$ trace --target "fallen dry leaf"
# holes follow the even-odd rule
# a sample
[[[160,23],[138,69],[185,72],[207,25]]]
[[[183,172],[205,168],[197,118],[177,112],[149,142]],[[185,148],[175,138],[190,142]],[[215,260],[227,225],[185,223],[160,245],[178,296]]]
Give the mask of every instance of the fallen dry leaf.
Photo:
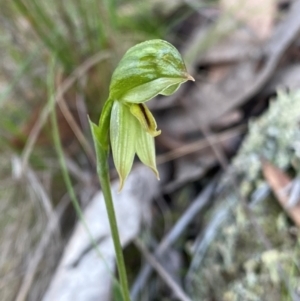
[[[202,127],[210,126],[223,115],[233,109],[244,104],[257,94],[274,75],[283,55],[287,50],[298,35],[300,26],[300,2],[295,1],[284,19],[276,26],[272,32],[272,37],[261,47],[253,46],[255,51],[247,59],[234,63],[231,70],[226,78],[221,81],[214,84],[208,81],[196,82],[191,84],[192,89],[189,90],[188,97],[184,97],[184,104],[192,108],[192,112],[197,115]],[[179,114],[181,124],[188,124],[189,115],[185,116]],[[198,40],[188,42],[187,44],[202,44],[206,39],[198,37]],[[193,62],[195,64],[200,64],[203,57],[199,55]],[[191,51],[187,48],[184,52],[185,56]],[[253,44],[249,43],[244,45],[248,49]],[[210,61],[205,61],[208,66]],[[263,55],[262,48],[265,52]],[[208,52],[212,52],[211,48]],[[214,46],[219,48],[219,45]],[[222,53],[220,49],[217,50]]]
[[[111,300],[112,273],[114,273],[115,261],[115,254],[113,244],[111,237],[109,224],[102,192],[98,192],[91,201],[84,213],[85,221],[93,237],[97,243],[102,256],[101,259],[94,248],[83,224],[78,222],[73,234],[66,247],[60,263],[48,289],[44,296],[43,301],[91,301],[96,300],[107,301]],[[150,169],[144,166],[140,166],[132,171],[121,193],[117,194],[118,186],[116,182],[112,185],[112,191],[119,231],[120,238],[122,246],[125,246],[138,235],[142,224],[149,221],[151,209],[150,208],[151,201],[159,189],[159,183]]]
[[[221,0],[221,6],[224,12],[233,15],[237,20],[246,24],[251,28],[257,37],[261,40],[265,40],[270,37],[271,34],[276,13],[276,2],[273,0]]]
[[[292,207],[289,203],[289,197],[288,193],[283,192],[288,186],[292,184],[292,181],[287,174],[269,162],[263,159],[262,164],[262,168],[264,176],[271,188],[278,201],[297,226],[300,226],[300,205],[299,203]]]

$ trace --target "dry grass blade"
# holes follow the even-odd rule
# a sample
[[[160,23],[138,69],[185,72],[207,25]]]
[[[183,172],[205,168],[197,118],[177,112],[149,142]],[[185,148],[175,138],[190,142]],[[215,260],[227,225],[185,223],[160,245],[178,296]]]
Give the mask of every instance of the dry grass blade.
[[[66,103],[63,97],[61,99],[57,101],[62,113],[67,121],[78,140],[84,149],[91,163],[95,163],[96,162],[95,155],[92,148],[90,144],[85,137],[82,131],[75,120]]]
[[[57,229],[57,222],[66,208],[67,203],[66,202],[63,204],[61,204],[59,208],[50,215],[49,221],[41,239],[36,249],[33,254],[27,267],[26,272],[21,285],[19,291],[15,300],[18,301],[24,301],[26,300],[35,276],[39,265],[44,255],[45,251],[47,247],[51,241],[52,236],[56,233]]]
[[[34,275],[38,273],[43,276],[35,281],[30,280],[27,285],[31,289],[27,292],[35,291],[33,294],[39,294],[41,288],[45,283],[44,275],[50,272],[56,259],[57,253],[60,243],[57,224],[57,220],[52,207],[52,201],[38,176],[29,168],[23,178],[21,172],[21,161],[18,157],[13,157],[12,164],[14,174],[10,178],[6,171],[8,168],[9,161],[4,155],[1,162],[1,179],[0,196],[1,212],[6,213],[1,216],[0,222],[1,226],[0,244],[1,248],[0,255],[1,300],[14,300],[22,282],[30,275],[29,270],[34,271]],[[45,229],[50,222],[50,219],[54,230],[57,234],[51,245],[47,244],[48,247],[44,249],[47,253],[47,257],[44,258],[43,270],[41,271],[38,264],[33,268],[33,259],[30,255],[34,254],[38,244],[43,240],[45,234]],[[47,172],[42,175],[48,176]],[[5,181],[2,180],[5,176]]]
[[[77,80],[81,77],[92,67],[96,64],[100,62],[109,58],[110,54],[107,52],[101,52],[93,56],[88,59],[81,65],[61,84],[56,93],[55,97],[55,101],[58,102],[62,99],[64,94],[68,91]],[[39,118],[33,127],[23,151],[22,158],[22,162],[23,170],[25,170],[30,155],[33,149],[35,143],[41,130],[47,119],[51,111],[51,107],[48,103],[44,108]]]
[[[49,220],[48,224],[38,245],[27,267],[24,278],[17,296],[15,301],[20,301],[25,300],[29,292],[31,286],[33,282],[38,266],[49,243],[51,238],[54,233],[58,233],[59,229],[58,222],[58,218],[64,210],[65,206],[63,208],[60,212],[53,211],[52,204],[50,198],[47,194],[44,188],[35,174],[31,169],[27,167],[26,177],[32,188],[35,192],[40,200],[47,216]],[[15,157],[13,160],[13,170],[20,170],[22,162],[19,158]]]

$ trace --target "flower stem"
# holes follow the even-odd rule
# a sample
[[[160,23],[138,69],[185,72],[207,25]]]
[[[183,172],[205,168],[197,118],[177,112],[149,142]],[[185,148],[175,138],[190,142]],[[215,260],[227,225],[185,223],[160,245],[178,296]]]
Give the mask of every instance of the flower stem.
[[[121,245],[118,230],[116,217],[113,202],[110,185],[108,162],[109,151],[102,148],[100,144],[94,139],[95,146],[96,150],[97,160],[97,171],[98,175],[105,201],[108,216],[112,235],[116,256],[119,277],[123,296],[124,301],[130,301],[130,296],[129,294],[127,277],[122,248]]]

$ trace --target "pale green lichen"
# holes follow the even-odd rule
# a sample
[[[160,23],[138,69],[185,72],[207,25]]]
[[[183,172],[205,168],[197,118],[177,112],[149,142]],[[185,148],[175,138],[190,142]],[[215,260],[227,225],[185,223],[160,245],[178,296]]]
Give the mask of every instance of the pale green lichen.
[[[293,291],[300,291],[300,257],[299,238],[295,235],[291,235],[291,227],[287,218],[282,218],[282,212],[280,207],[276,204],[275,200],[270,198],[256,206],[254,212],[257,222],[273,245],[272,250],[266,250],[257,235],[251,223],[244,213],[241,205],[233,206],[231,211],[226,220],[218,230],[218,233],[213,242],[210,246],[202,263],[194,275],[193,282],[193,300],[255,301],[263,301],[290,300],[285,281],[287,281]],[[219,204],[219,209],[223,204]],[[281,219],[279,224],[277,219]]]
[[[300,295],[300,232],[293,225],[275,199],[271,197],[257,204],[253,209],[253,215],[261,230],[272,244],[272,249],[267,250],[262,242],[239,201],[239,197],[232,185],[232,178],[237,179],[236,186],[240,188],[240,192],[248,199],[252,191],[259,185],[263,183],[261,159],[263,157],[279,168],[284,170],[293,169],[296,174],[298,173],[300,148],[300,91],[286,93],[280,92],[277,98],[271,102],[270,106],[266,113],[251,122],[249,126],[249,132],[241,148],[229,170],[222,179],[223,187],[223,194],[215,201],[216,205],[212,210],[211,215],[225,208],[227,200],[231,200],[231,205],[225,220],[219,227],[203,259],[194,274],[192,284],[193,300],[254,301],[285,301],[292,300],[289,290]]]
[[[241,186],[241,190],[243,194],[249,194],[252,189],[258,186],[262,183],[261,170],[261,159],[263,158],[269,161],[280,169],[286,169],[291,165],[291,161],[300,158],[299,146],[300,136],[300,129],[299,125],[300,119],[300,91],[295,91],[289,93],[279,92],[276,99],[271,101],[268,111],[262,116],[251,121],[249,125],[249,132],[239,152],[234,160],[231,168],[234,173],[242,177],[244,180]]]

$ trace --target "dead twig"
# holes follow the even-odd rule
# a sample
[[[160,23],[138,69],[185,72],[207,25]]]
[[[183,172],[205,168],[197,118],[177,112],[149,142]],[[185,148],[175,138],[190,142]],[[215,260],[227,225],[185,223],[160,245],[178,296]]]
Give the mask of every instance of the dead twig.
[[[191,282],[194,271],[199,267],[205,255],[207,250],[211,243],[215,238],[218,233],[219,228],[226,219],[230,211],[232,206],[234,203],[232,199],[225,199],[223,205],[214,215],[211,219],[209,223],[204,230],[196,239],[194,246],[193,257],[187,273],[185,279],[185,286],[188,292],[191,292]]]
[[[162,164],[181,157],[206,148],[206,147],[223,142],[232,138],[240,136],[246,129],[246,125],[240,125],[232,129],[225,131],[220,134],[211,135],[210,139],[211,143],[210,144],[206,138],[195,142],[186,144],[173,150],[161,155],[157,156],[157,164]]]
[[[176,296],[177,296],[179,300],[184,301],[191,301],[191,300],[186,294],[183,290],[174,280],[171,275],[168,274],[168,273],[157,260],[154,256],[151,255],[151,254],[144,245],[139,239],[135,239],[135,242],[134,240],[135,245],[143,255],[150,264],[156,271],[163,280],[170,288],[175,295]]]
[[[195,217],[208,203],[213,194],[216,183],[216,179],[214,179],[193,202],[187,209],[166,236],[162,240],[158,246],[154,254],[155,257],[160,258],[166,251],[178,238],[183,232],[187,226]],[[138,275],[134,284],[131,291],[131,297],[133,301],[136,300],[140,290],[143,288],[146,282],[152,271],[152,267],[147,263],[141,270]]]

